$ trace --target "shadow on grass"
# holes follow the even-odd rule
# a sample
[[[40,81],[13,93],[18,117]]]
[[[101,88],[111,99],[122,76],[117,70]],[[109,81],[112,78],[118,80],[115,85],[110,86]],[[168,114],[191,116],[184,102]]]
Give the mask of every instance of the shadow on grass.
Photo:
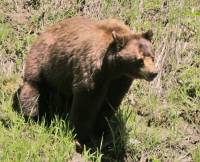
[[[128,131],[126,127],[127,122],[129,117],[130,117],[131,112],[127,109],[125,110],[119,110],[108,122],[108,126],[109,124],[110,131],[107,137],[105,137],[105,139],[102,145],[102,153],[105,155],[102,157],[102,161],[108,162],[119,161],[117,162],[122,162],[126,161],[127,151],[128,135]]]
[[[126,153],[128,138],[128,132],[126,128],[126,125],[131,113],[131,111],[126,108],[127,109],[121,110],[121,109],[117,112],[115,114],[110,120],[106,119],[108,124],[109,130],[105,135],[101,136],[100,135],[94,139],[88,144],[86,144],[86,150],[89,150],[89,154],[93,154],[95,155],[98,153],[102,155],[101,157],[101,161],[104,162],[111,162],[115,161],[120,162],[124,162],[126,159]],[[39,99],[44,102],[39,102],[40,104],[40,110],[42,110],[42,112],[38,117],[30,118],[25,118],[26,123],[30,120],[32,120],[40,123],[45,121],[45,124],[47,128],[52,125],[52,121],[59,120],[63,120],[67,122],[65,123],[70,123],[67,119],[68,114],[67,111],[60,108],[59,110],[59,107],[63,107],[63,105],[59,105],[58,103],[61,102],[62,96],[57,96],[56,98],[50,95],[45,94],[45,98]],[[20,87],[16,92],[13,97],[13,109],[19,113],[21,113],[21,106],[19,102],[19,99]],[[92,160],[96,161],[97,157],[93,156]],[[45,109],[50,111],[46,112]],[[52,111],[55,107],[58,107]],[[82,152],[84,154],[82,149],[81,153]]]

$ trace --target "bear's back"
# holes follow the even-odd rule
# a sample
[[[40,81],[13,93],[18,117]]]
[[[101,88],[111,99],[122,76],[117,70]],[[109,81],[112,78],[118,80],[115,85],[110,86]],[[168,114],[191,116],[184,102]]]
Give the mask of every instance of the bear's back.
[[[26,61],[25,78],[31,76],[37,78],[41,76],[50,84],[54,87],[60,87],[61,90],[66,83],[72,87],[71,85],[76,85],[87,80],[91,78],[100,65],[99,60],[104,57],[109,46],[113,42],[112,33],[113,30],[120,34],[125,34],[127,35],[131,33],[130,29],[120,21],[113,19],[103,20],[97,21],[82,17],[76,17],[64,20],[57,23],[48,28],[45,32],[40,35],[33,45],[27,58]],[[35,71],[33,75],[33,65],[36,72]]]

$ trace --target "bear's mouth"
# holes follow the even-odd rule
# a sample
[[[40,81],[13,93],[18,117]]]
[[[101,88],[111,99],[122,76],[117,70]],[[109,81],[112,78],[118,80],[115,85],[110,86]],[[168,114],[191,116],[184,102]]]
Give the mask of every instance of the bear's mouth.
[[[152,81],[156,78],[157,74],[158,73],[149,73],[145,79],[145,80],[150,81]]]
[[[143,79],[150,82],[151,81],[153,81],[156,77],[158,73],[152,73],[144,72],[140,72],[138,76],[140,76],[137,78]]]

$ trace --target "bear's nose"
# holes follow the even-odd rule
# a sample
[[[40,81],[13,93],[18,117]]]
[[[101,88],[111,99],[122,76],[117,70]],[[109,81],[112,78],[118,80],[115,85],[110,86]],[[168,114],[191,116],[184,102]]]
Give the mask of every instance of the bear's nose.
[[[158,75],[158,71],[156,70],[154,71],[150,73],[149,72],[148,79],[146,80],[151,81]]]
[[[159,71],[158,68],[155,67],[151,70],[150,75],[153,79],[154,78],[157,76]]]
[[[149,74],[149,76],[150,80],[152,80],[157,76],[158,72],[153,72]]]

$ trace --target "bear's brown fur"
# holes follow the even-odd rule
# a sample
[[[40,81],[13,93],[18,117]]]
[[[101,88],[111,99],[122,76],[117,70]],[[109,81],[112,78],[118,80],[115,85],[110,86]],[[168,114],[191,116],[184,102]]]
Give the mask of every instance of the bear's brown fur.
[[[124,96],[127,92],[133,80],[138,78],[142,79],[151,80],[156,76],[157,71],[154,65],[154,53],[151,47],[151,42],[152,33],[151,31],[141,34],[135,34],[125,24],[120,21],[112,19],[108,20],[97,21],[82,17],[74,17],[60,22],[52,26],[45,32],[40,35],[33,45],[26,59],[23,82],[20,92],[19,97],[22,107],[22,111],[25,116],[40,116],[44,115],[49,116],[53,114],[60,114],[64,116],[68,113],[71,122],[75,128],[78,139],[83,140],[89,139],[94,132],[95,128],[104,128],[105,123],[104,118],[109,117],[117,110]]]

